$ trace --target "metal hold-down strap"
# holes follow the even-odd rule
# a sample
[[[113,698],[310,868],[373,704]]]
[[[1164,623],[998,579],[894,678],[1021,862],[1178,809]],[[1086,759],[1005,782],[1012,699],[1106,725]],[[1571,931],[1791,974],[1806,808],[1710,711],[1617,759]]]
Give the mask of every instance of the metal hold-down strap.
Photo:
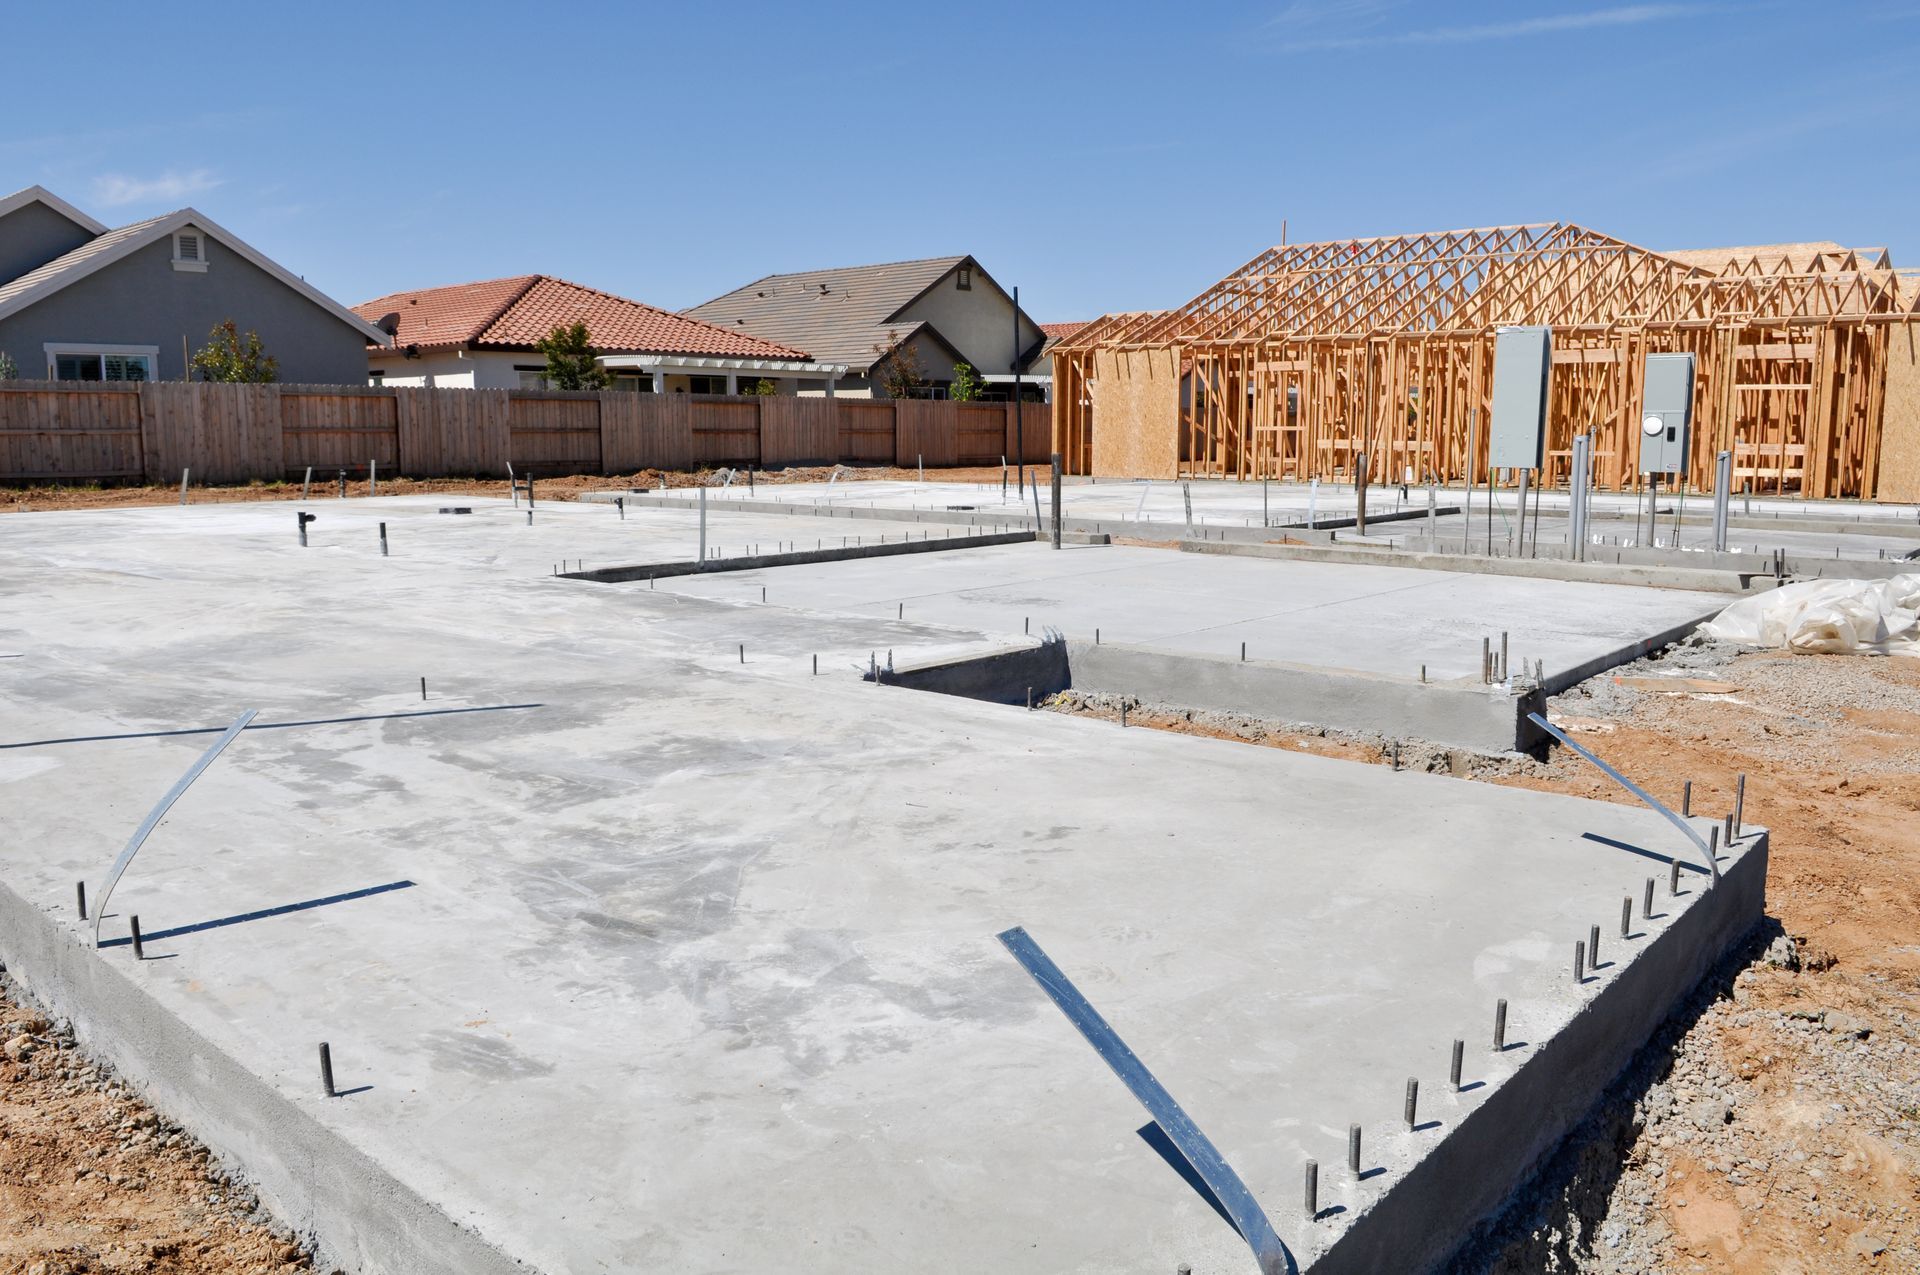
[[[1565,733],[1552,725],[1540,713],[1528,713],[1529,720],[1547,732],[1557,740],[1575,751],[1625,788],[1648,806],[1662,815],[1689,838],[1699,849],[1710,870],[1713,883],[1718,884],[1720,873],[1715,855],[1707,843],[1690,824],[1598,756],[1574,741]]]
[[[108,901],[115,886],[141,846],[172,806],[219,755],[253,720],[259,710],[249,709],[242,714],[206,751],[160,800],[135,832],[114,863],[98,895],[95,905],[93,936],[95,947],[99,947],[101,922],[106,913]]]
[[[1020,926],[996,936],[1153,1117],[1156,1123],[1218,1200],[1258,1261],[1262,1275],[1296,1275],[1298,1266],[1249,1189],[1171,1095],[1063,973]]]

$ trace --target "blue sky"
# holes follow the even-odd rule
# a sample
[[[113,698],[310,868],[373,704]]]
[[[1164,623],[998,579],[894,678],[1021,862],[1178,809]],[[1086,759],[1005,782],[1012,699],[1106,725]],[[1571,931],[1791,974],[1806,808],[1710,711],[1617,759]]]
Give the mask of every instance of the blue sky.
[[[97,3],[79,28],[58,6],[23,7],[7,19],[15,51],[0,89],[0,193],[40,182],[113,225],[190,204],[348,303],[399,289],[542,271],[678,309],[769,272],[971,252],[1042,321],[1177,304],[1281,237],[1308,240],[1566,218],[1653,248],[1819,239],[1889,247],[1898,265],[1920,265],[1920,3],[1435,4],[1385,0],[1286,0],[1272,4],[678,5],[497,5],[195,5],[190,12]]]

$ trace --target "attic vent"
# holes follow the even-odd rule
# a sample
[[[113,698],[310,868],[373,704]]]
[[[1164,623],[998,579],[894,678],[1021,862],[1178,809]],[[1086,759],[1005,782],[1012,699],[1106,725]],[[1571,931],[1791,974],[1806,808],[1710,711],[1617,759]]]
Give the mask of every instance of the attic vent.
[[[176,270],[203,271],[207,268],[203,236],[199,231],[179,231],[173,235],[174,252],[172,263]]]

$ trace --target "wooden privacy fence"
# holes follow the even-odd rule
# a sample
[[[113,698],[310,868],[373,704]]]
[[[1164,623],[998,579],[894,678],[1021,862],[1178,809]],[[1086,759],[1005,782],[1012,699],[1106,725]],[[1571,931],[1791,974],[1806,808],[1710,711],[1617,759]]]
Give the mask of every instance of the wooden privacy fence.
[[[413,477],[504,476],[508,465],[543,476],[731,465],[876,464],[979,467],[1022,459],[1037,464],[1050,455],[1048,406],[1027,402],[1016,421],[1015,404],[938,401],[336,386],[33,382],[0,382],[0,482],[174,481],[188,468],[197,482],[224,483],[300,478],[310,465],[318,476],[377,463],[380,472]]]

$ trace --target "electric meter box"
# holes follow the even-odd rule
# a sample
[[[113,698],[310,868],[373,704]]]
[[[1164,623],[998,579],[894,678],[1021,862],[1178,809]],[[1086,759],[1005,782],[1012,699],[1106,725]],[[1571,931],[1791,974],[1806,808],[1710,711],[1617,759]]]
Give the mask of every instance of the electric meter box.
[[[1643,382],[1643,403],[1639,432],[1639,472],[1643,474],[1685,474],[1688,468],[1690,420],[1694,386],[1694,356],[1689,353],[1647,354]]]
[[[1500,328],[1496,331],[1489,436],[1489,465],[1496,469],[1538,470],[1543,464],[1551,358],[1551,329],[1544,326]]]

